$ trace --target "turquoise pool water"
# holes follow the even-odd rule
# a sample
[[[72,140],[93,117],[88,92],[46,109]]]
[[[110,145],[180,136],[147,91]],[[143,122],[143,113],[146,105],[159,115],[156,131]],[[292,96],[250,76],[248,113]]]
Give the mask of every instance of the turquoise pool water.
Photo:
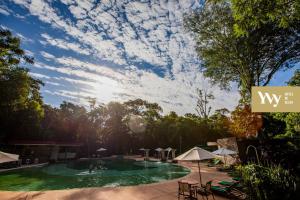
[[[60,189],[92,187],[109,187],[135,185],[151,183],[178,178],[187,175],[190,171],[186,168],[174,164],[148,161],[138,161],[126,159],[116,159],[114,160],[95,160],[91,161],[85,160],[74,161],[69,163],[53,164],[47,166],[30,168],[11,171],[3,173],[0,173],[0,190],[21,191],[59,190]],[[91,164],[95,167],[91,172],[89,169]]]

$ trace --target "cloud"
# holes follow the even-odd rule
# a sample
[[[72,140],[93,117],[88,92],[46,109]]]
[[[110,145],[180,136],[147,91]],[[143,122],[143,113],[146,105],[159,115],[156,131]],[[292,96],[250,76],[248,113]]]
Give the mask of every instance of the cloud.
[[[145,99],[151,102],[159,102],[166,113],[175,109],[178,113],[183,114],[189,112],[195,112],[196,101],[195,94],[197,87],[203,89],[207,89],[208,81],[203,78],[201,74],[195,75],[192,73],[182,73],[178,75],[178,78],[172,80],[167,78],[162,78],[155,74],[144,70],[140,70],[133,66],[123,74],[119,75],[119,79],[115,79],[113,75],[120,72],[114,71],[107,73],[93,73],[87,72],[84,68],[80,67],[76,69],[68,67],[59,67],[49,66],[42,63],[38,63],[40,69],[56,71],[63,74],[58,77],[52,77],[54,81],[59,83],[64,86],[66,82],[71,83],[75,86],[76,90],[70,90],[67,94],[64,88],[60,94],[61,89],[56,89],[56,95],[62,94],[65,97],[67,95],[73,98],[79,98],[80,103],[86,101],[86,97],[95,97],[99,103],[106,103],[112,100],[120,101],[124,101],[135,98],[140,98]],[[216,109],[225,107],[231,109],[235,107],[236,103],[239,99],[239,94],[235,91],[221,91],[215,87],[210,88],[217,100],[210,103]],[[192,76],[195,83],[191,84],[189,81]],[[66,77],[71,75],[73,78]]]
[[[54,59],[55,57],[55,56],[49,53],[42,51],[39,53],[47,60]]]
[[[166,112],[174,110],[181,114],[189,112],[195,112],[196,99],[195,94],[196,88],[211,88],[215,95],[216,99],[212,104],[215,109],[226,107],[231,109],[237,104],[239,96],[235,86],[231,92],[223,91],[216,87],[212,86],[199,69],[201,62],[194,49],[195,44],[190,35],[183,28],[183,14],[190,12],[194,9],[201,7],[200,1],[196,0],[180,1],[129,1],[125,0],[115,1],[101,1],[61,0],[70,13],[66,16],[66,10],[62,12],[56,5],[50,1],[34,0],[28,1],[11,0],[29,11],[31,15],[35,16],[42,22],[51,25],[53,30],[63,34],[59,37],[51,35],[51,31],[41,33],[42,38],[40,42],[44,45],[50,45],[57,48],[76,52],[80,54],[73,57],[69,54],[57,56],[52,55],[50,50],[39,52],[51,65],[38,62],[34,66],[46,74],[49,70],[58,74],[50,78],[51,83],[57,83],[55,91],[46,86],[47,90],[58,96],[69,98],[73,101],[77,100],[84,104],[86,96],[96,97],[101,103],[116,100],[124,101],[130,98],[141,98],[161,104]],[[68,91],[63,86],[67,83],[73,85]]]
[[[60,39],[54,38],[49,35],[45,33],[41,34],[42,38],[45,39],[46,42],[42,42],[42,44],[46,45],[47,44],[54,46],[55,46],[62,49],[69,50],[73,51],[79,54],[88,55],[92,54],[91,53],[91,51],[87,48],[85,48],[81,45],[77,43],[73,42],[69,42],[62,39]]]
[[[31,51],[26,49],[25,50],[25,54],[29,56],[34,57],[35,54]]]
[[[21,42],[28,43],[34,43],[34,40],[30,39],[31,38],[26,37],[23,35],[19,33],[16,33],[16,34],[21,40]]]
[[[30,75],[36,78],[41,79],[50,79],[50,77],[46,75],[32,72],[29,72]]]
[[[6,16],[10,15],[11,12],[8,8],[4,7],[0,7],[0,14],[6,15]]]

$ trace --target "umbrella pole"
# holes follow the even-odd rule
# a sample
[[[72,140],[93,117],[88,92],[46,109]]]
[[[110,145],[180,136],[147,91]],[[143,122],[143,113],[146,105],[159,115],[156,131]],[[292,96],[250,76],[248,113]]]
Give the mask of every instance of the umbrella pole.
[[[198,166],[199,174],[200,182],[200,186],[202,186],[202,181],[200,167],[200,161],[198,161]]]

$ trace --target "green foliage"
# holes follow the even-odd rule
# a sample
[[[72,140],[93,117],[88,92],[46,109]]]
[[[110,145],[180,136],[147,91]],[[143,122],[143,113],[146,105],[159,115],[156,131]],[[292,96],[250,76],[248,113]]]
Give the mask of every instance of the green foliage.
[[[0,29],[0,128],[1,126],[0,137],[3,137],[7,134],[11,134],[17,133],[25,135],[26,134],[31,134],[37,130],[39,126],[39,122],[43,115],[42,98],[39,91],[42,84],[42,82],[31,77],[28,73],[28,69],[21,67],[21,64],[33,64],[33,59],[25,55],[24,51],[20,47],[20,39],[11,35],[11,31]]]
[[[237,170],[240,174],[242,178],[242,183],[246,186],[250,199],[261,200],[277,200],[290,199],[294,192],[295,194],[296,186],[296,182],[295,177],[291,175],[289,171],[284,169],[280,166],[274,166],[266,167],[259,165],[253,164],[249,164],[244,166],[237,166]]]
[[[53,108],[47,105],[44,106],[45,114],[41,124],[41,131],[39,137],[33,137],[30,139],[45,139],[65,141],[79,141],[84,143],[92,149],[100,146],[107,147],[111,153],[118,153],[123,154],[131,152],[142,147],[147,148],[151,148],[160,147],[165,148],[169,146],[175,148],[184,150],[197,145],[206,145],[206,141],[214,141],[221,137],[225,137],[229,135],[228,127],[229,119],[226,115],[226,109],[220,110],[207,119],[205,119],[193,114],[188,114],[185,116],[178,116],[174,111],[166,115],[161,115],[162,109],[158,104],[145,101],[140,99],[127,101],[123,103],[113,102],[106,104],[92,106],[89,112],[83,107],[66,102],[63,102],[59,108]]]
[[[267,139],[272,138],[281,134],[284,134],[286,131],[286,122],[276,117],[273,116],[281,113],[264,113],[263,116],[263,127],[260,133],[260,137]]]
[[[296,70],[293,76],[287,83],[289,86],[300,86],[300,69],[299,69],[297,70]]]
[[[285,136],[289,137],[294,138],[299,138],[300,136],[300,113],[274,113],[272,114],[275,119],[285,122],[286,126],[286,128],[285,132],[281,133],[281,135],[276,136],[279,137]]]
[[[211,78],[212,82],[219,85],[222,88],[229,88],[231,82],[235,82],[239,84],[242,96],[246,103],[249,103],[251,91],[251,86],[263,86],[268,85],[273,76],[278,70],[287,69],[294,66],[295,63],[299,61],[300,55],[300,33],[299,35],[300,20],[296,21],[286,28],[282,28],[271,23],[267,23],[262,26],[252,29],[246,35],[237,36],[234,29],[236,22],[234,16],[237,12],[233,13],[232,7],[232,3],[227,1],[207,1],[204,7],[185,17],[185,25],[193,34],[196,44],[196,50],[200,58],[203,62],[202,68],[205,76]],[[248,7],[240,8],[246,11],[253,9],[257,9],[261,12],[266,12],[259,7],[251,8],[252,4]]]
[[[12,36],[11,32],[9,30],[5,30],[1,28],[0,31],[0,69],[15,67],[19,65],[21,61],[24,61],[32,64],[33,62],[33,58],[29,57],[30,56],[25,55],[24,51],[20,48],[20,39],[17,37]]]
[[[235,22],[235,32],[239,35],[243,35],[248,34],[248,32],[254,29],[259,28],[267,24],[271,23],[279,27],[283,28],[287,28],[295,23],[300,20],[300,2],[296,0],[295,1],[285,0],[231,0],[232,4]]]
[[[53,108],[48,105],[44,105],[45,115],[41,122],[40,137],[42,138],[31,138],[34,139],[47,139],[61,141],[72,141],[81,139],[85,140],[85,136],[89,130],[89,126],[88,121],[86,109],[84,107],[75,105],[67,102],[63,102],[60,106],[60,108]]]

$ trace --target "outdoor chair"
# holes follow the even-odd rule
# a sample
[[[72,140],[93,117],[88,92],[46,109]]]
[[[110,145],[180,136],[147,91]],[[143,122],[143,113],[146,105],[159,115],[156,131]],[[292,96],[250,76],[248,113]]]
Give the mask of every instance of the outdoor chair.
[[[197,187],[191,185],[187,183],[179,181],[178,184],[178,198],[179,200],[182,195],[184,198],[185,199],[197,199]]]
[[[202,186],[197,188],[197,193],[199,193],[202,197],[204,200],[204,196],[205,196],[207,200],[208,200],[208,198],[211,194],[214,200],[215,200],[214,195],[211,189],[212,185],[212,181],[208,181],[205,185]]]

